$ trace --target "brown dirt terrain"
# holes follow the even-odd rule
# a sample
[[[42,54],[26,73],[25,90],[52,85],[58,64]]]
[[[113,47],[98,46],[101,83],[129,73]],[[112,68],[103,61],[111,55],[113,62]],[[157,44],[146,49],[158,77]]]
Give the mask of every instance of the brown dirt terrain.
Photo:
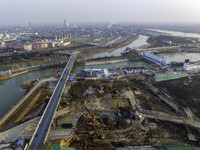
[[[194,113],[196,117],[200,118],[200,108],[199,110],[200,102],[200,77],[199,75],[195,75],[188,78],[182,78],[175,80],[166,81],[155,83],[155,86],[159,88],[166,93],[172,97],[173,97],[174,101],[179,107],[180,109],[187,108],[187,107]]]
[[[159,111],[174,115],[175,113],[163,103],[153,94],[146,88],[144,80],[134,79],[108,80],[87,80],[73,83],[67,95],[62,96],[60,108],[64,109],[69,108],[69,113],[54,120],[54,124],[53,129],[57,129],[68,128],[73,129],[76,134],[71,140],[68,147],[73,147],[78,150],[91,149],[106,149],[110,150],[119,147],[150,145],[157,145],[169,143],[176,144],[179,142],[190,143],[188,139],[188,133],[193,134],[198,139],[200,139],[200,135],[198,130],[194,128],[166,121],[162,121],[158,119],[151,119],[145,118],[143,122],[135,116],[134,120],[130,117],[134,111],[131,107],[128,98],[124,94],[126,90],[132,90],[135,94],[135,91],[140,91],[140,95],[134,94],[135,97],[143,109]],[[92,130],[92,124],[93,120],[91,114],[94,111],[94,116],[97,121],[95,125],[94,133],[90,134]],[[49,147],[53,144],[61,142],[61,138],[60,140],[51,140],[47,141],[46,146]],[[156,124],[156,128],[152,129],[150,127],[150,123]],[[82,106],[85,105],[90,112],[90,113]],[[101,139],[103,135],[106,139]],[[96,125],[98,121],[100,124]]]

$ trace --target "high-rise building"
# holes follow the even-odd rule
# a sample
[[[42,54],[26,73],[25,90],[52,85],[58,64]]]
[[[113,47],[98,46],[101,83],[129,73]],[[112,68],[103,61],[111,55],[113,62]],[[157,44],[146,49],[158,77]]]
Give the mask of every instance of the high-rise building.
[[[29,20],[28,27],[31,28],[31,22]]]
[[[64,20],[64,28],[70,27],[69,26],[68,22],[65,18]]]
[[[31,22],[29,22],[29,28],[31,28]]]

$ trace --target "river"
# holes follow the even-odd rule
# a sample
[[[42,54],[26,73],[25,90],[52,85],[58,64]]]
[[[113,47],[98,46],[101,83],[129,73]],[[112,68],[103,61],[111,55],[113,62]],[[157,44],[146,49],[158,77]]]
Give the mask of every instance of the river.
[[[47,69],[31,72],[17,76],[14,77],[6,80],[0,81],[0,118],[11,109],[11,107],[15,105],[24,95],[25,94],[25,90],[20,87],[25,83],[23,82],[31,79],[35,79],[45,77],[50,77],[52,74],[52,70],[61,70],[61,68],[57,68],[53,69]],[[149,65],[145,62],[141,61],[131,61],[127,62],[122,62],[111,64],[96,65],[88,66],[77,66],[73,67],[72,73],[76,73],[80,72],[80,70],[87,68],[97,68],[101,69],[106,68],[112,68],[125,67],[130,66],[128,67],[135,66],[144,66]],[[121,48],[116,49],[111,52],[106,52],[95,54],[89,57],[95,58],[93,57],[96,57],[115,56],[120,56],[122,51],[127,47],[139,47],[146,44],[147,36],[140,36],[139,38],[130,44]]]
[[[171,61],[178,62],[183,62],[186,60],[184,59],[189,59],[190,61],[191,62],[200,61],[200,53],[187,53],[181,52],[183,53],[175,53],[161,54],[160,55],[165,58]]]
[[[148,29],[150,30],[159,32],[167,34],[174,36],[184,37],[199,38],[200,38],[200,34],[190,33],[183,32],[173,31],[164,30],[152,29]]]
[[[123,52],[126,48],[127,47],[134,48],[135,46],[135,48],[139,47],[143,45],[145,45],[148,43],[146,42],[148,38],[147,36],[140,35],[138,39],[134,41],[130,44],[126,46],[119,48],[116,49],[112,51],[108,52],[102,52],[90,55],[87,56],[86,59],[92,59],[104,57],[107,56],[105,57],[116,56],[121,56],[121,52]]]
[[[9,79],[0,81],[0,119],[6,112],[11,109],[11,107],[15,105],[24,95],[25,94],[25,90],[20,87],[23,85],[24,81],[30,80],[31,79],[35,79],[44,77],[51,76],[51,72],[55,69],[44,69],[46,70],[40,70],[23,74]],[[62,70],[62,68],[55,68],[58,70]]]

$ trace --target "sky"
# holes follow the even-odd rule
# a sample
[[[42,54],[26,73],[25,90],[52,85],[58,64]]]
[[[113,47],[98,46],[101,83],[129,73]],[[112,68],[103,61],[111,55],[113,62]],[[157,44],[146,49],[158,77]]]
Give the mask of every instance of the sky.
[[[62,23],[65,18],[70,22],[74,23],[101,22],[116,23],[120,22],[141,23],[145,22],[146,23],[200,23],[200,0],[0,0],[0,25],[11,25],[28,24],[29,20],[33,24],[55,24]]]

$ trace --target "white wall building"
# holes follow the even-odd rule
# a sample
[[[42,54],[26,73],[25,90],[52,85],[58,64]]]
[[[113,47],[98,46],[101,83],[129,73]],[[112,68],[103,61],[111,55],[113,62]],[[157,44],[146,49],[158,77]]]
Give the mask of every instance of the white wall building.
[[[32,50],[32,44],[28,44],[30,45],[24,45],[24,50],[30,50],[28,51]]]
[[[157,64],[168,65],[172,64],[171,63],[170,61],[158,55],[154,54],[150,52],[146,52],[148,53],[142,53],[142,55],[144,58]]]
[[[95,77],[99,78],[104,77],[109,77],[109,73],[107,69],[84,69],[84,71],[81,71],[80,76],[83,77]]]

